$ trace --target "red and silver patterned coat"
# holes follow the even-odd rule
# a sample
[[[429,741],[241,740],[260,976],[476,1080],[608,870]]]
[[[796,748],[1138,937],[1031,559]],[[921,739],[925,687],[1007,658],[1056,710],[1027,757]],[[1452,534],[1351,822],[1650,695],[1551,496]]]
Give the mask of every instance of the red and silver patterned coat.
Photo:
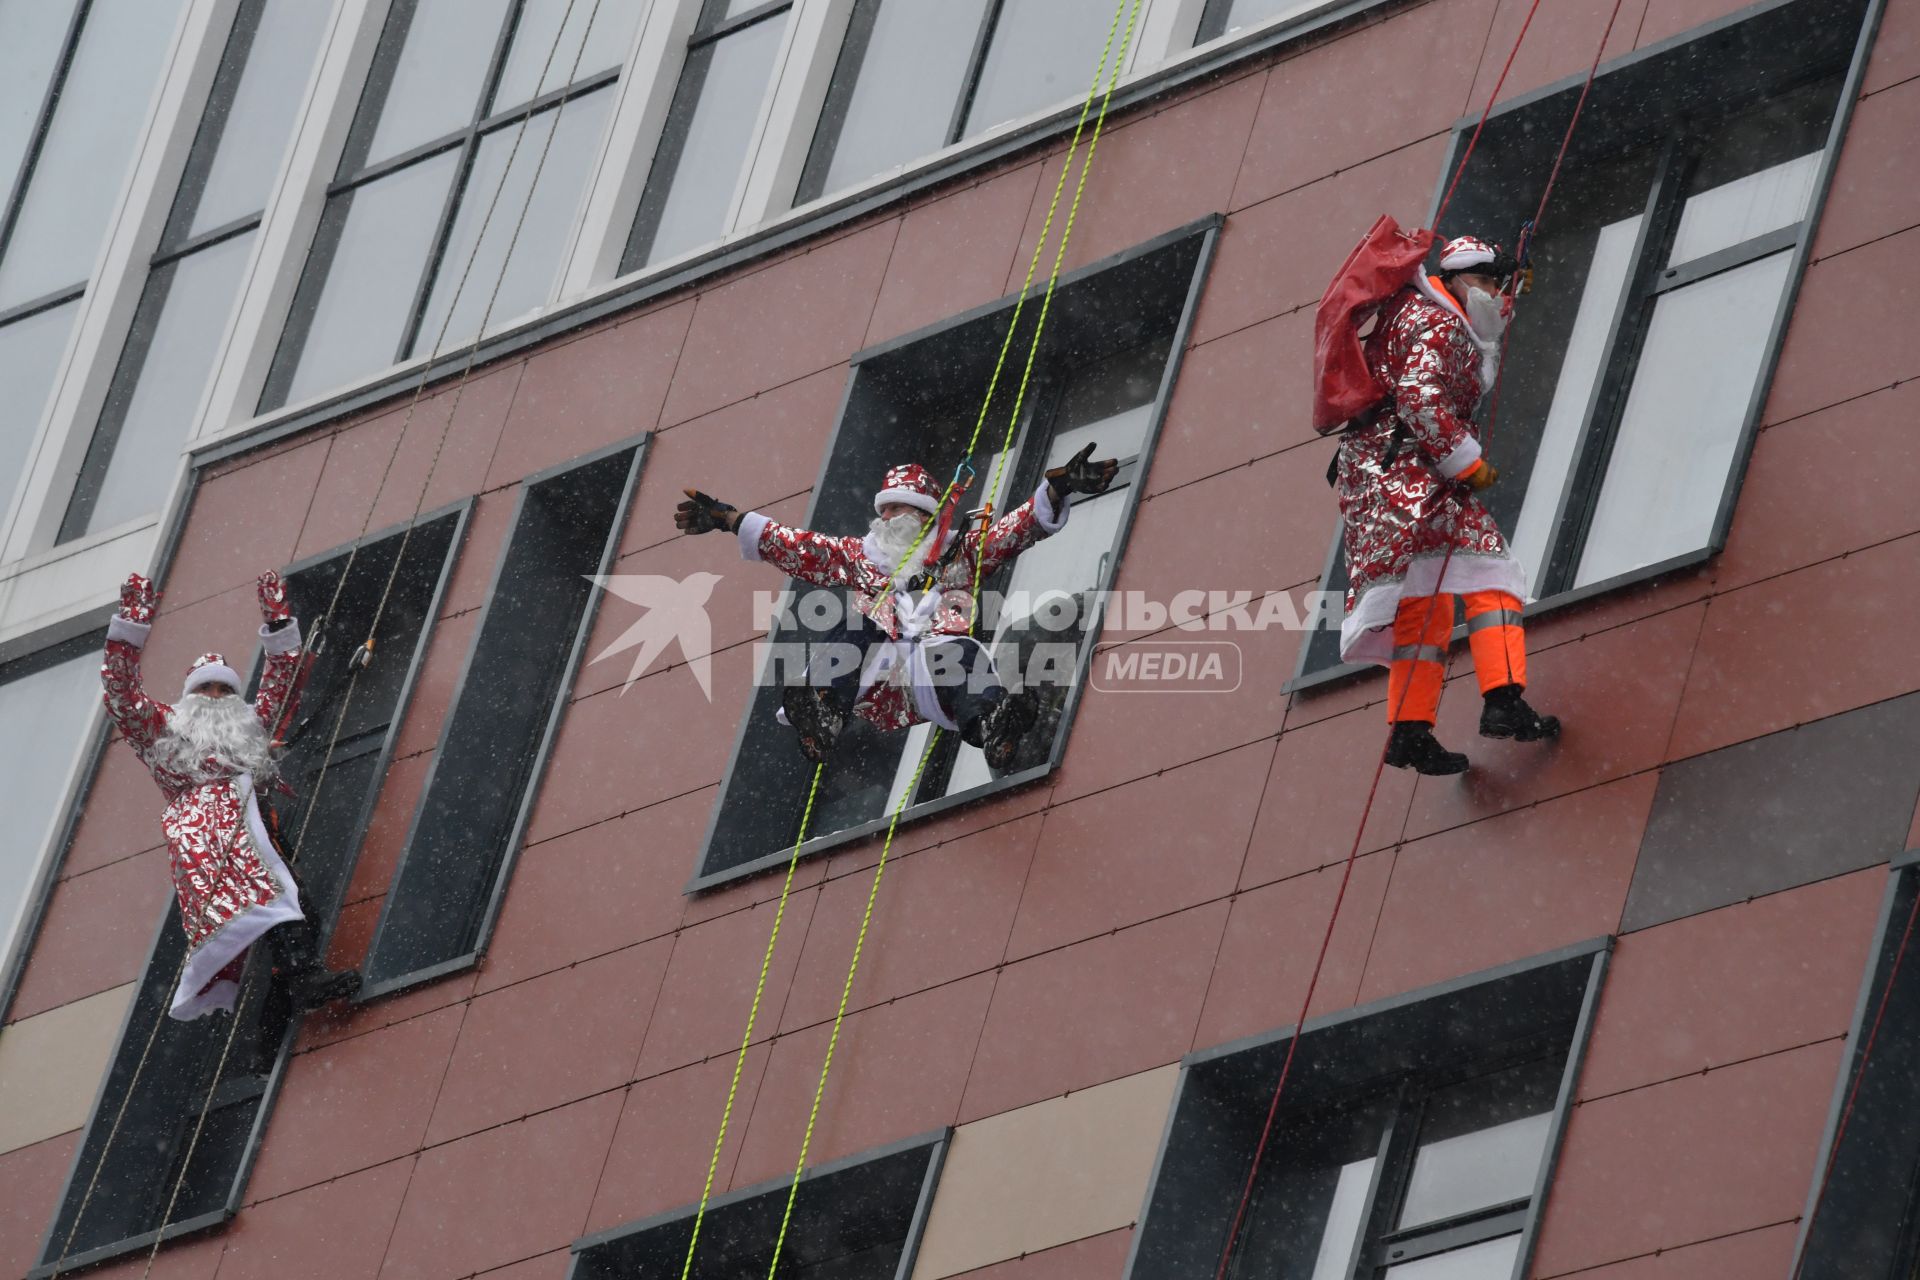
[[[976,580],[983,582],[1038,541],[1064,527],[1069,510],[1055,507],[1044,482],[1032,498],[1002,515],[984,534],[976,527],[958,535],[959,547],[939,565],[935,588],[919,596],[888,587],[890,575],[877,560],[871,539],[860,535],[837,536],[786,526],[754,511],[741,517],[739,543],[743,558],[767,562],[793,578],[824,588],[853,590],[856,608],[889,636],[918,650],[930,638],[964,636],[970,634],[972,591]],[[928,720],[944,720],[928,689],[917,689],[909,674],[920,662],[895,664],[892,679],[865,687],[855,705],[855,713],[882,729],[900,729]]]
[[[1423,280],[1388,303],[1366,345],[1367,361],[1382,385],[1392,390],[1393,407],[1373,424],[1342,437],[1336,483],[1349,579],[1340,653],[1346,661],[1387,663],[1392,653],[1392,622],[1400,597],[1500,588],[1524,599],[1527,581],[1490,514],[1465,486],[1447,483],[1472,468],[1482,453],[1472,415],[1483,393],[1490,365],[1483,367],[1483,352],[1460,312],[1437,284]],[[1401,442],[1396,457],[1388,457],[1397,426]],[[1445,560],[1445,581],[1435,584]]]
[[[162,824],[180,916],[188,941],[188,958],[169,1011],[175,1019],[187,1020],[234,1006],[246,951],[268,928],[303,917],[295,882],[273,846],[258,805],[253,777],[210,759],[188,775],[155,764],[149,757],[167,728],[170,706],[148,697],[140,683],[140,655],[151,626],[117,615],[109,625],[102,676],[106,709],[130,747],[149,770],[166,801]],[[301,643],[297,622],[276,631],[260,630],[267,658],[253,709],[271,734],[283,728],[294,712]]]

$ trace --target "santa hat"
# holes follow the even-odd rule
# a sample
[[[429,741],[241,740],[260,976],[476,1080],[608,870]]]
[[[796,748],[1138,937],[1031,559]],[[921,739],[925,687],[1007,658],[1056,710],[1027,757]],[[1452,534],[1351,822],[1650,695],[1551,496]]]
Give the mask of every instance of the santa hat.
[[[241,678],[226,662],[223,656],[217,653],[208,653],[197,658],[189,667],[182,693],[182,698],[211,683],[224,683],[237,692],[242,686]]]
[[[940,490],[925,468],[917,464],[905,464],[888,469],[881,489],[875,496],[874,505],[876,513],[889,504],[899,503],[911,506],[929,514],[938,513],[940,502]]]
[[[1458,272],[1493,263],[1500,257],[1499,247],[1473,236],[1461,236],[1449,241],[1442,249],[1439,265],[1442,272]]]

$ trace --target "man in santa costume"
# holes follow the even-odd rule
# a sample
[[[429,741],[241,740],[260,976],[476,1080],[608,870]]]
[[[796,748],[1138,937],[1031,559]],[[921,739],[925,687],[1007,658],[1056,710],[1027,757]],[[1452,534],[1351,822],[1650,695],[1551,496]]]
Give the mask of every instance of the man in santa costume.
[[[1477,495],[1499,476],[1483,452],[1471,414],[1494,383],[1512,301],[1505,288],[1517,269],[1513,259],[1488,242],[1464,235],[1443,246],[1437,276],[1421,276],[1386,303],[1365,346],[1368,365],[1391,399],[1367,423],[1342,435],[1336,482],[1350,582],[1341,637],[1342,659],[1390,666],[1388,764],[1428,774],[1458,774],[1469,766],[1465,755],[1445,750],[1433,736],[1457,594],[1464,601],[1469,643],[1484,700],[1479,730],[1483,737],[1538,741],[1558,735],[1558,719],[1538,714],[1525,700],[1526,656],[1521,612],[1527,577]]]
[[[258,790],[278,781],[274,740],[294,714],[302,647],[299,625],[289,612],[284,582],[271,571],[258,579],[265,665],[256,697],[250,704],[238,695],[244,681],[217,652],[204,655],[191,664],[178,702],[170,706],[150,698],[141,687],[140,660],[159,599],[148,579],[134,573],[122,587],[120,609],[109,623],[102,675],[107,710],[128,744],[153,776],[167,802],[161,818],[180,915],[188,940],[187,957],[168,1014],[184,1021],[235,1007],[243,964],[250,947],[264,936],[275,959],[279,992],[304,1011],[356,993],[360,975],[327,971],[317,958],[315,932],[303,913],[298,883],[276,844],[271,808],[263,809]]]
[[[910,463],[889,469],[874,500],[875,518],[865,535],[836,536],[785,526],[757,512],[742,512],[692,489],[676,511],[676,526],[689,533],[735,532],[743,559],[767,562],[784,573],[819,587],[853,589],[855,609],[817,645],[805,680],[785,689],[781,718],[799,731],[803,753],[816,763],[826,759],[850,715],[856,714],[883,730],[894,730],[929,721],[982,749],[991,770],[1004,772],[1037,713],[1031,691],[1007,692],[984,645],[970,635],[975,582],[984,582],[1033,544],[1066,525],[1070,495],[1104,493],[1118,472],[1118,460],[1093,461],[1091,442],[1064,465],[1050,470],[1033,496],[983,529],[950,530],[941,518],[941,489],[922,466]]]

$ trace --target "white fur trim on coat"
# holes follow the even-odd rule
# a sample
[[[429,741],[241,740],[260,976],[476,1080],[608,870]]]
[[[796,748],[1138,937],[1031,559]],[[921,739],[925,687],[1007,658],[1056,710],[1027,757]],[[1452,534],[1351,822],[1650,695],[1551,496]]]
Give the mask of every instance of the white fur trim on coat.
[[[189,1021],[216,1011],[232,1012],[238,997],[238,985],[228,980],[214,981],[219,972],[275,926],[304,918],[296,883],[269,838],[258,806],[251,775],[242,773],[232,783],[245,789],[245,834],[282,892],[271,901],[242,911],[211,934],[189,958],[182,971],[168,1014],[174,1020]]]
[[[137,622],[116,613],[110,620],[106,636],[107,641],[120,641],[131,645],[136,648],[142,648],[150,635],[152,628],[151,624]]]
[[[1503,590],[1524,601],[1527,597],[1527,576],[1519,561],[1510,555],[1496,556],[1456,551],[1447,562],[1444,580],[1435,585],[1446,552],[1424,552],[1414,559],[1405,577],[1380,580],[1368,588],[1342,623],[1340,651],[1342,662],[1389,665],[1394,644],[1393,623],[1401,598],[1428,596],[1438,591],[1455,596],[1483,590]]]
[[[270,630],[266,624],[262,624],[259,632],[263,650],[266,654],[278,656],[298,652],[302,645],[302,637],[298,620],[294,619],[278,631]]]
[[[757,512],[749,512],[742,516],[737,528],[737,536],[740,553],[743,560],[758,561],[762,559],[759,548],[761,537],[771,519]]]

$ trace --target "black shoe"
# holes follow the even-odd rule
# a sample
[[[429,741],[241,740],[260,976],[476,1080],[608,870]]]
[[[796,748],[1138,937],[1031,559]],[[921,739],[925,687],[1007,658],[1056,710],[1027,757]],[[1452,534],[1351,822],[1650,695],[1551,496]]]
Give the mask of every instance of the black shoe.
[[[963,728],[962,739],[982,749],[990,771],[1003,773],[1010,768],[1021,741],[1037,720],[1036,698],[1031,690],[1022,689],[995,700],[985,712]]]
[[[794,683],[783,690],[782,705],[789,723],[800,735],[800,747],[807,760],[816,764],[824,763],[831,754],[838,737],[845,727],[845,716],[823,687]]]
[[[1556,738],[1560,732],[1560,723],[1557,717],[1540,715],[1523,698],[1521,685],[1508,685],[1491,690],[1485,696],[1479,729],[1482,737],[1530,742]]]
[[[1447,751],[1433,735],[1433,727],[1430,723],[1403,721],[1393,725],[1385,757],[1385,764],[1399,768],[1412,768],[1420,774],[1432,776],[1456,775],[1467,771],[1470,764],[1468,757],[1461,753]]]
[[[358,993],[362,985],[362,977],[357,970],[333,971],[317,966],[288,974],[291,994],[296,1010],[301,1013],[310,1012],[337,1001],[350,999]]]

